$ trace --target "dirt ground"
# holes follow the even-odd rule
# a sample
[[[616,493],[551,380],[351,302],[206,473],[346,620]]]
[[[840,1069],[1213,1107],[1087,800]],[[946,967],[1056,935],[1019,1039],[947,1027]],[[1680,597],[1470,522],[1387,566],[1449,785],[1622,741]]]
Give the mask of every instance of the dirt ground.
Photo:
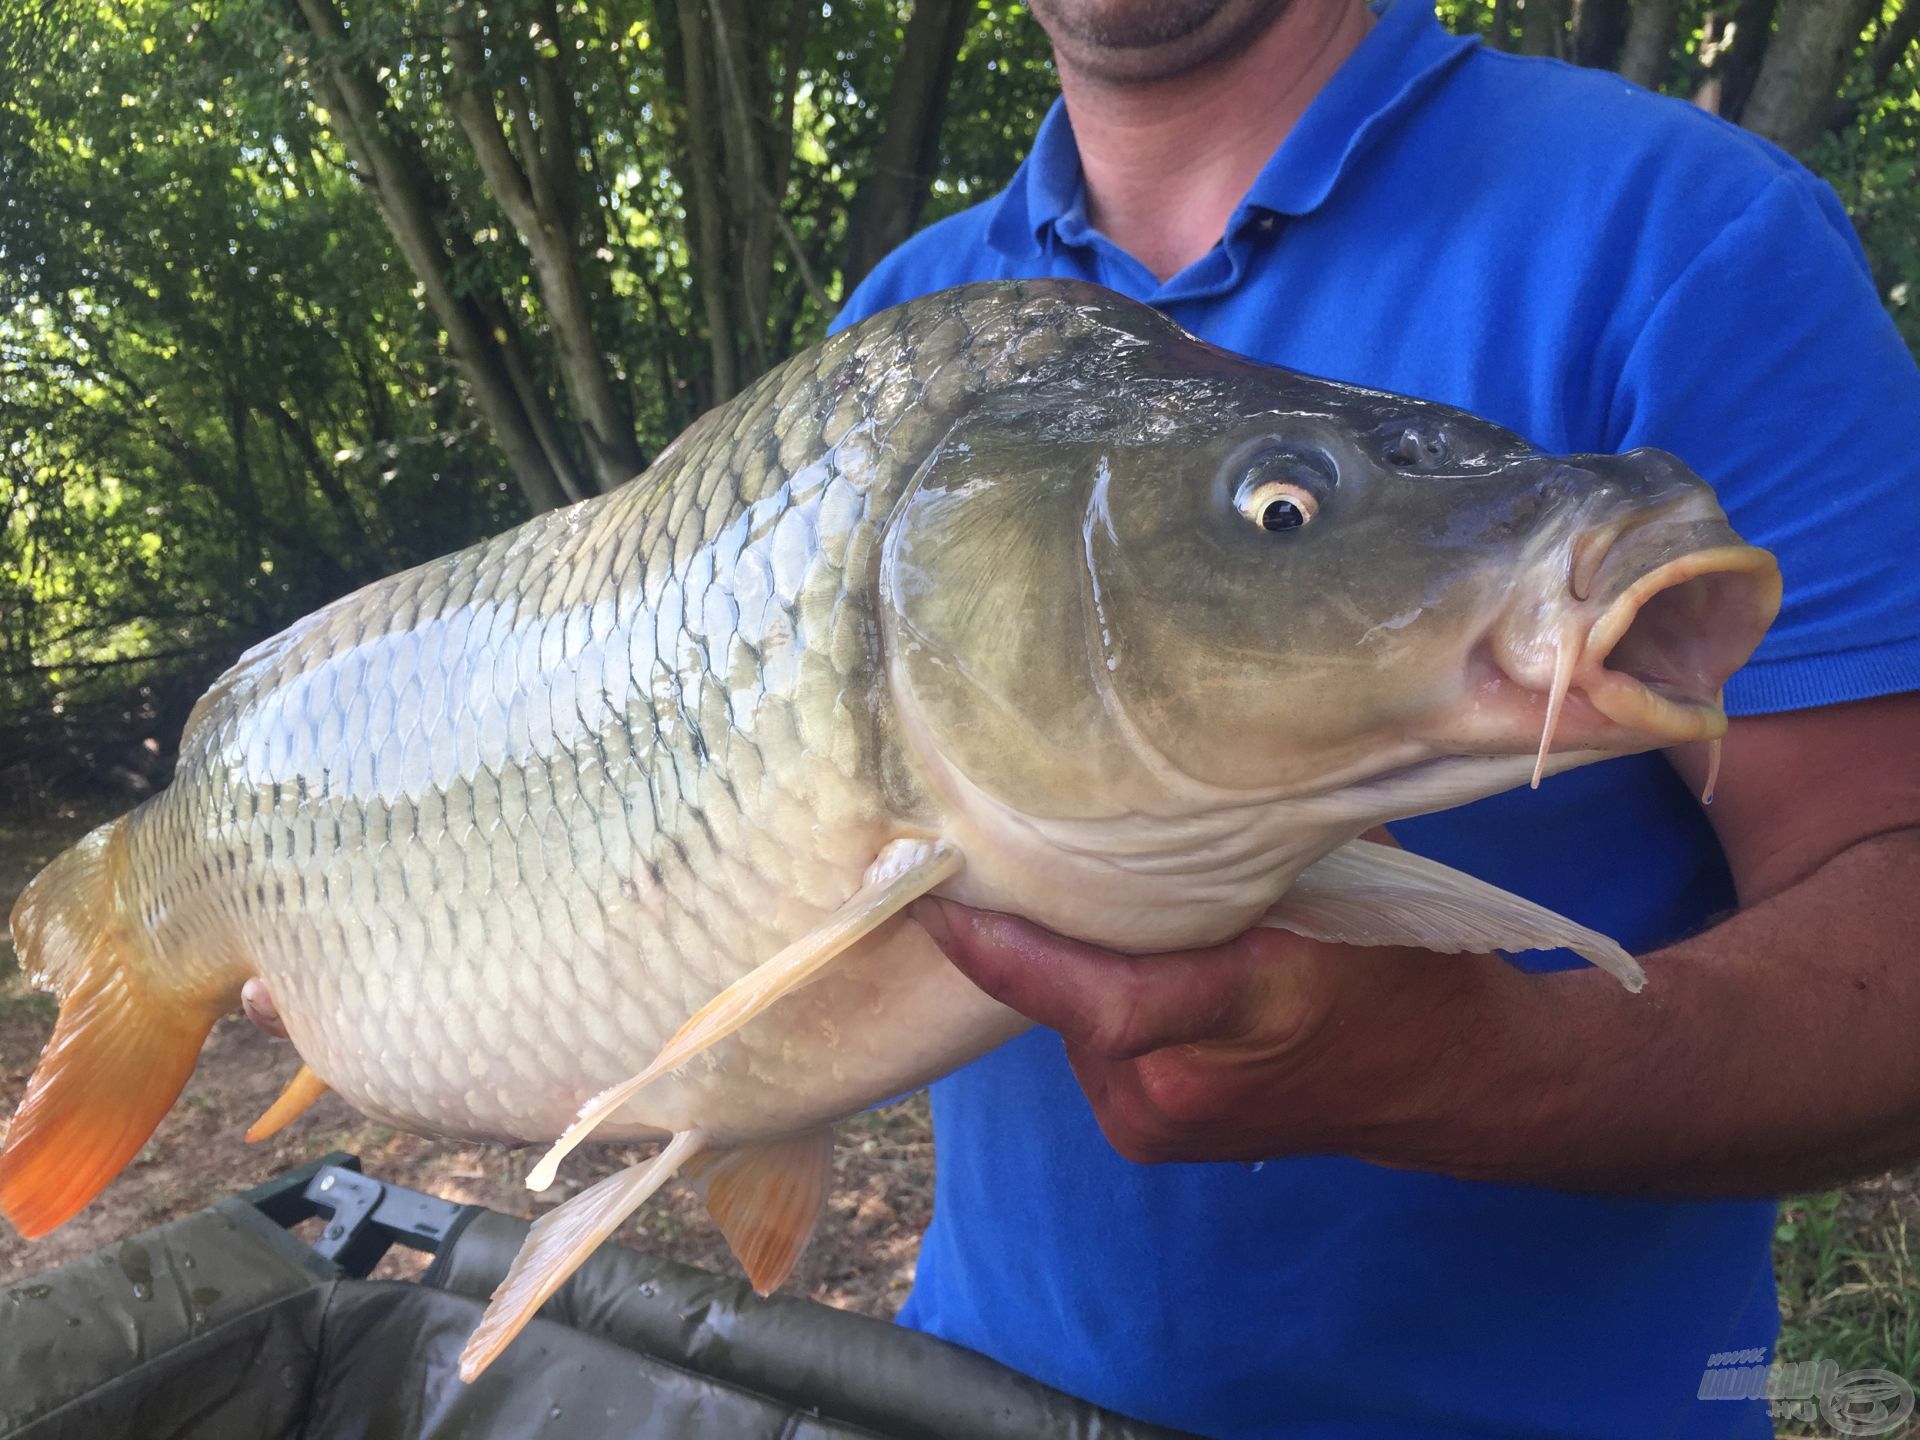
[[[568,1161],[561,1185],[537,1198],[521,1182],[541,1151],[425,1139],[370,1122],[331,1094],[275,1138],[254,1147],[241,1137],[298,1067],[294,1052],[236,1016],[217,1025],[184,1094],[135,1162],[85,1212],[48,1237],[31,1244],[0,1223],[0,1285],[69,1260],[338,1149],[358,1154],[370,1175],[452,1199],[528,1217],[646,1154],[649,1146],[586,1146]],[[858,1118],[841,1126],[828,1214],[784,1289],[839,1307],[890,1318],[911,1286],[920,1235],[931,1213],[933,1151],[924,1095]],[[618,1233],[616,1242],[727,1274],[738,1273],[723,1240],[691,1190],[671,1184]],[[0,933],[0,1126],[7,1124],[52,1027],[54,1002],[27,987]],[[58,850],[122,808],[65,807],[26,824],[0,817],[0,919],[10,911],[16,893]],[[376,1273],[402,1275],[424,1268],[426,1257],[396,1250]]]

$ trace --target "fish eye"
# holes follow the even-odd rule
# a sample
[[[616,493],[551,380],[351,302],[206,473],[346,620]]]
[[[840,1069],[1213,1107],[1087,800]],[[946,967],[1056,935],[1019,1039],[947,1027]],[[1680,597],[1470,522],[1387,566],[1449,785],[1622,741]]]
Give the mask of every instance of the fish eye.
[[[1277,532],[1299,529],[1311,522],[1318,510],[1318,501],[1305,487],[1288,481],[1267,480],[1244,485],[1236,503],[1245,517],[1268,532]]]

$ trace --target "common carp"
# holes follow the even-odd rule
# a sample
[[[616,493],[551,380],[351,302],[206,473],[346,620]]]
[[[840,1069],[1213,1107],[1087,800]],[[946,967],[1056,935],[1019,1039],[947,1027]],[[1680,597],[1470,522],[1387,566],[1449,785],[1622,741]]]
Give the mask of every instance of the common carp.
[[[529,1181],[539,1187],[584,1136],[664,1139],[659,1155],[588,1188],[539,1220],[462,1361],[474,1375],[589,1252],[675,1172],[694,1180],[759,1290],[783,1280],[823,1208],[832,1121],[950,1071],[1026,1025],[969,985],[906,911],[931,892],[1133,953],[1208,945],[1266,923],[1329,939],[1453,950],[1569,946],[1638,989],[1639,967],[1607,938],[1451,869],[1356,838],[1379,823],[1460,803],[1602,757],[1719,736],[1721,687],[1772,623],[1780,593],[1773,557],[1740,542],[1704,484],[1667,454],[1557,458],[1459,410],[1265,367],[1203,344],[1152,311],[1092,286],[1053,281],[970,285],[890,310],[798,356],[698,422],[630,485],[348,595],[246,653],[188,720],[173,785],[57,858],[21,896],[11,926],[29,975],[61,998],[60,1018],[0,1153],[0,1212],[31,1236],[80,1210],[136,1153],[180,1091],[210,1028],[253,976],[266,981],[305,1066],[271,1124],[329,1086],[370,1115],[429,1134],[557,1144]]]

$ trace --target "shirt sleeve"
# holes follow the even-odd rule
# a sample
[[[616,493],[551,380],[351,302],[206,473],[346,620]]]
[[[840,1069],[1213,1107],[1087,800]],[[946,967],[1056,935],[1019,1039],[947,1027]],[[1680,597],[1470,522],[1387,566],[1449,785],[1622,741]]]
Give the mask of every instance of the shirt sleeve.
[[[1649,444],[1675,452],[1713,485],[1738,532],[1778,556],[1785,584],[1781,616],[1751,662],[1727,686],[1726,707],[1732,715],[1777,712],[1920,689],[1920,370],[1881,305],[1859,246],[1831,190],[1797,168],[1779,173],[1686,265],[1653,308],[1624,365],[1609,429],[1621,450]]]

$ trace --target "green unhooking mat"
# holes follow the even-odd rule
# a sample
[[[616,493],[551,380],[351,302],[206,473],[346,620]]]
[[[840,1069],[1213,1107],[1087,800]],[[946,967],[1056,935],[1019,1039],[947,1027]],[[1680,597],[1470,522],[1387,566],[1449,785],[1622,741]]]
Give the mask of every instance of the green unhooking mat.
[[[978,1437],[983,1440],[1174,1440],[1174,1433],[1100,1410],[956,1346],[884,1323],[790,1297],[757,1298],[739,1281],[607,1246],[555,1295],[521,1336],[473,1386],[459,1381],[455,1359],[526,1233],[526,1223],[475,1207],[448,1206],[353,1174],[310,1166],[275,1194],[231,1199],[0,1293],[0,1436],[8,1440],[401,1440],[824,1440],[828,1437]],[[420,1283],[358,1280],[391,1238],[367,1234],[375,1205],[436,1258]],[[372,1196],[351,1223],[337,1210],[317,1254],[281,1227],[304,1213],[299,1198],[336,1181]]]

